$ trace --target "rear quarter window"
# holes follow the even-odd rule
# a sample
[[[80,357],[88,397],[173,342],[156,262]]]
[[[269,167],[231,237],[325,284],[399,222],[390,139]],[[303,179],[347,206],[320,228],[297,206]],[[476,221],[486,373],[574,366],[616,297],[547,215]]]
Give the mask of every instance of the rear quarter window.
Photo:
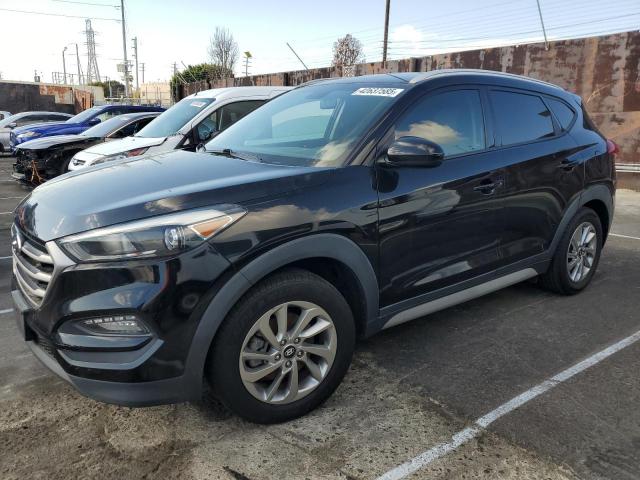
[[[570,127],[576,115],[574,111],[567,105],[563,102],[559,100],[551,98],[547,98],[547,102],[549,106],[553,112],[561,127],[563,131],[567,131]]]
[[[491,91],[490,96],[495,118],[496,128],[504,146],[534,141],[551,137],[555,134],[551,113],[540,97],[536,95],[505,91]]]

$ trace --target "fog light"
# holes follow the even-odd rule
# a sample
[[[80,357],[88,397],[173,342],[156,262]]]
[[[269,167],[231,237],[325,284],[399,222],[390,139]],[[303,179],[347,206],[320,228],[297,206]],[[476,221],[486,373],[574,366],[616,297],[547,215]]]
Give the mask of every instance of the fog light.
[[[92,318],[80,321],[79,325],[92,333],[99,334],[107,334],[136,335],[145,334],[149,332],[145,325],[134,315],[120,315],[118,316],[108,316]]]

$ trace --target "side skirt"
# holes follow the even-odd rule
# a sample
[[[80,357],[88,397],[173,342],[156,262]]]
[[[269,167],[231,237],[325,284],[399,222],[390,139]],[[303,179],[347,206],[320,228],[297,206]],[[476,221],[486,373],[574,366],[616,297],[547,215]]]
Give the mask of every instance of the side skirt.
[[[410,308],[397,313],[387,320],[381,328],[384,329],[398,325],[408,321],[416,319],[437,311],[477,298],[534,277],[538,275],[538,271],[533,268],[526,268],[517,271],[442,297],[433,300]]]

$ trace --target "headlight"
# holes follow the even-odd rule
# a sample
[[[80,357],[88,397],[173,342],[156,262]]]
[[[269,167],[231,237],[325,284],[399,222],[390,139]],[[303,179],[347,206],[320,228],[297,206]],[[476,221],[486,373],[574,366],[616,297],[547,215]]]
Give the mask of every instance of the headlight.
[[[174,255],[195,247],[217,234],[242,217],[247,211],[241,207],[236,205],[219,205],[211,208],[194,210],[160,216],[99,229],[63,238],[59,242],[60,246],[74,258],[80,261],[98,261],[169,256]]]
[[[40,136],[40,133],[33,131],[29,131],[31,132],[27,132],[17,135],[17,138],[22,139],[30,138],[38,136]]]
[[[131,157],[138,156],[143,154],[147,151],[149,147],[144,148],[140,148],[120,153],[113,155],[101,157],[93,162],[92,165],[95,165],[111,161],[129,158]]]

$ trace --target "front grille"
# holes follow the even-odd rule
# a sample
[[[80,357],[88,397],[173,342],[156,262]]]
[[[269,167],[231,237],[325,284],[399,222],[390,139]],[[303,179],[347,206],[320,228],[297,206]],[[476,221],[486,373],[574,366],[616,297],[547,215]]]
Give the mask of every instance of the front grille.
[[[14,223],[11,230],[12,240],[13,272],[16,278],[17,283],[20,289],[27,299],[35,306],[39,306],[42,302],[52,277],[54,268],[54,264],[53,260],[44,244],[21,232]]]

